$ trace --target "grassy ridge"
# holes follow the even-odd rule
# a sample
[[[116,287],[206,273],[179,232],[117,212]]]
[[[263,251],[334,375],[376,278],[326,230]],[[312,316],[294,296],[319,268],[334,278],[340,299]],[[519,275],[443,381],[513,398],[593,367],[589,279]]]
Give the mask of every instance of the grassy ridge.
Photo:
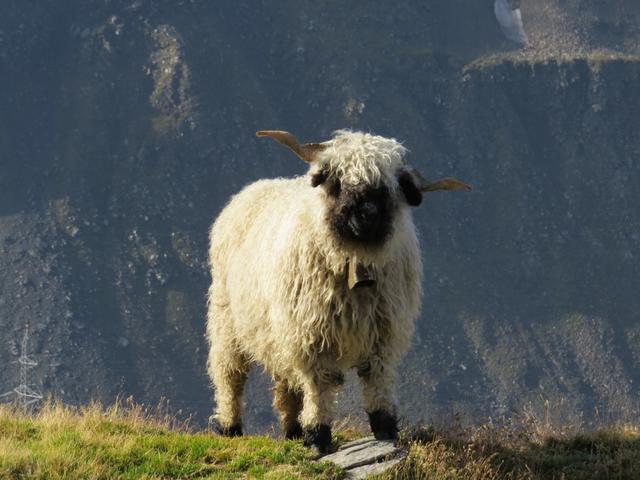
[[[297,442],[273,440],[265,437],[223,438],[206,433],[189,433],[176,427],[170,419],[147,414],[142,408],[133,406],[126,408],[114,407],[106,410],[94,405],[76,411],[57,405],[49,405],[32,417],[7,407],[0,407],[0,478],[74,479],[167,479],[171,478],[208,479],[256,478],[275,479],[336,478],[338,469],[311,461],[310,453]]]
[[[310,452],[299,443],[262,437],[222,438],[207,432],[191,432],[168,416],[146,411],[136,405],[117,406],[106,409],[95,405],[76,410],[50,403],[33,416],[7,406],[0,406],[0,479],[192,479],[341,479],[345,473],[335,467],[313,461]],[[410,452],[406,461],[378,479],[476,480],[511,479],[534,480],[631,480],[640,478],[640,430],[632,427],[609,428],[585,434],[549,430],[533,422],[497,427],[489,425],[472,429],[450,426],[446,429],[415,429],[403,433],[401,442]],[[339,435],[342,439],[355,435],[351,433]]]

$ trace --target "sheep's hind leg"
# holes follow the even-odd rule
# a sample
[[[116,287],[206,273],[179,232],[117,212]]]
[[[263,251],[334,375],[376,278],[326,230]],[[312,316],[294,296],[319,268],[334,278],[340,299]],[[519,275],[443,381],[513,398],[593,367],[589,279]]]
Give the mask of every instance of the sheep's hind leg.
[[[303,401],[302,391],[291,387],[286,380],[281,380],[276,378],[274,390],[274,399],[273,404],[279,415],[282,430],[286,439],[295,439],[302,438],[303,434],[302,428],[298,418],[302,409]]]
[[[230,436],[242,436],[242,400],[248,373],[250,367],[243,355],[234,350],[220,350],[212,349],[210,355],[209,370],[214,384],[216,409],[213,417],[214,427],[221,435]]]
[[[391,367],[383,364],[379,357],[373,357],[357,367],[357,372],[362,382],[364,403],[364,408],[368,415],[372,432],[377,440],[397,440],[398,434],[398,422],[396,412],[396,406],[393,397],[393,371]]]

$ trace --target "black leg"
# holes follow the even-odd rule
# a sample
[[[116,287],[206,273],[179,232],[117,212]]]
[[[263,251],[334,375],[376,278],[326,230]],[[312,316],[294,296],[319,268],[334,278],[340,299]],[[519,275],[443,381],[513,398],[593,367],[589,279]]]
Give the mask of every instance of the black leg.
[[[329,425],[321,424],[319,426],[304,429],[304,435],[303,437],[304,445],[309,447],[316,451],[318,454],[323,455],[327,454],[331,452],[331,428]]]
[[[294,424],[288,426],[285,432],[285,438],[290,440],[303,438],[303,431],[301,426],[299,422],[295,422]]]
[[[374,435],[377,440],[397,440],[398,434],[398,422],[395,416],[384,410],[377,410],[368,414],[371,428]]]
[[[236,424],[229,427],[222,427],[217,420],[213,420],[212,423],[213,429],[220,435],[230,437],[237,437],[243,435],[242,426],[241,424]]]

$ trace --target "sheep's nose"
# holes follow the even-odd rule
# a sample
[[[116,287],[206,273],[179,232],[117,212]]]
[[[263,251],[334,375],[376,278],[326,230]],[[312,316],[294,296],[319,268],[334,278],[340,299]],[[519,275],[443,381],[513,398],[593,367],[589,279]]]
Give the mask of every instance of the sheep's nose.
[[[370,221],[376,217],[379,213],[379,209],[375,202],[367,201],[360,206],[359,213],[362,219],[366,221]]]
[[[379,227],[380,210],[378,205],[375,202],[367,201],[360,204],[356,210],[352,212],[349,220],[349,224],[353,232],[358,236],[367,235],[375,231]]]

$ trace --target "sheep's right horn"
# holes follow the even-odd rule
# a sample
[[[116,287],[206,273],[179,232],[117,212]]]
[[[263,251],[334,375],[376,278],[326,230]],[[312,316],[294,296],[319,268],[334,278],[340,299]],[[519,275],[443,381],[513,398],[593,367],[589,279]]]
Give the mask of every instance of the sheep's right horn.
[[[268,130],[263,130],[256,132],[256,137],[271,137],[279,143],[289,148],[301,159],[307,163],[311,163],[314,161],[316,153],[324,149],[326,145],[319,143],[310,143],[301,145],[294,135],[286,131]]]

